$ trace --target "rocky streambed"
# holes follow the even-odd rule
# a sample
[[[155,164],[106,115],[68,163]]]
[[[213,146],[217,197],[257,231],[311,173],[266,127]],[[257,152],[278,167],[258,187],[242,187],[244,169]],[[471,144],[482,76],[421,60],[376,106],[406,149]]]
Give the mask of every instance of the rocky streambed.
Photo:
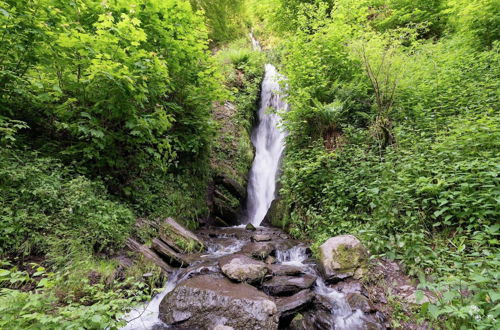
[[[252,230],[240,227],[202,229],[190,234],[205,245],[204,251],[194,254],[177,253],[179,259],[186,261],[181,266],[172,272],[166,289],[144,308],[139,308],[127,317],[131,321],[124,329],[384,329],[384,316],[375,310],[364,293],[359,281],[366,270],[368,253],[356,238],[348,235],[331,238],[321,248],[321,259],[315,261],[308,246],[303,242],[294,240],[281,230],[274,228],[262,227]]]

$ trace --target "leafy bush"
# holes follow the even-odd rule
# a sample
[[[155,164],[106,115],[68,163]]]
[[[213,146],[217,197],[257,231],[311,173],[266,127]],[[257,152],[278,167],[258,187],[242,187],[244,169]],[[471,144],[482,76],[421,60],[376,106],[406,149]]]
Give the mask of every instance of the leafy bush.
[[[56,245],[60,240],[72,244],[78,242],[97,251],[107,250],[120,246],[129,233],[134,222],[134,215],[129,209],[109,199],[101,183],[91,181],[84,177],[73,174],[58,162],[50,158],[40,157],[35,153],[27,151],[20,152],[3,149],[0,153],[0,245],[2,254],[23,253],[46,253],[52,244]]]
[[[198,10],[203,10],[209,30],[209,38],[216,44],[222,44],[230,42],[243,36],[246,30],[245,23],[246,15],[245,0],[190,0],[194,8]]]
[[[125,2],[79,1],[68,3],[53,0],[31,0],[26,2],[12,1],[0,1],[2,12],[0,24],[7,27],[0,49],[2,64],[0,75],[3,82],[0,114],[9,118],[24,121],[31,127],[30,143],[56,154],[69,162],[75,161],[90,173],[105,176],[111,187],[119,192],[125,182],[139,171],[153,167],[165,170],[175,161],[192,159],[207,153],[213,130],[210,118],[211,103],[220,95],[213,63],[207,50],[207,33],[203,23],[203,17],[194,13],[188,1],[133,0]]]
[[[438,301],[423,305],[421,317],[437,327],[452,328],[493,328],[498,316],[498,251],[499,183],[498,176],[500,129],[498,111],[498,42],[493,41],[482,47],[474,43],[470,33],[460,29],[450,30],[455,22],[446,9],[453,1],[431,1],[424,3],[404,1],[358,1],[342,0],[335,3],[332,11],[322,14],[317,5],[302,5],[296,18],[297,28],[285,36],[283,66],[288,79],[290,112],[284,116],[289,133],[281,185],[281,194],[288,213],[285,217],[290,231],[296,236],[313,238],[317,246],[333,235],[352,234],[359,236],[376,255],[402,260],[408,273],[419,277],[421,287],[433,290]],[[487,1],[456,9],[484,11],[478,20],[468,13],[460,19],[494,24]],[[380,127],[391,137],[391,143],[380,143]],[[430,36],[443,39],[424,40]]]
[[[13,268],[9,269],[0,269],[0,283],[5,278],[10,284],[0,290],[0,328],[5,329],[73,329],[77,328],[94,329],[117,329],[125,324],[122,313],[143,300],[149,299],[158,290],[154,288],[163,284],[158,268],[154,267],[145,260],[140,260],[131,268],[121,274],[116,262],[104,260],[95,260],[84,255],[81,250],[73,257],[73,262],[56,273],[46,272],[45,268],[37,266],[37,272],[31,275],[26,272],[18,271]],[[12,283],[33,283],[36,288],[33,292],[14,289]],[[146,281],[141,276],[147,271],[154,275]],[[2,264],[1,267],[6,268],[9,264]]]

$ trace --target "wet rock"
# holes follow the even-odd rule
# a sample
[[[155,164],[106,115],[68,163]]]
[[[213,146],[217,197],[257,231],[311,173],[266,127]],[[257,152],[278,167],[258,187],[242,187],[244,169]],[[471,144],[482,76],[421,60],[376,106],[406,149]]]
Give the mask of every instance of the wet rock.
[[[274,264],[276,262],[276,258],[272,256],[267,256],[265,260],[265,263],[268,264]]]
[[[238,210],[234,208],[226,201],[220,198],[214,197],[213,202],[213,216],[217,219],[221,220],[217,220],[216,224],[221,224],[225,226],[230,225],[238,225],[239,214]]]
[[[337,302],[320,295],[316,295],[313,303],[313,307],[303,313],[304,318],[302,322],[306,330],[307,329],[330,330],[339,328],[353,330],[379,330],[384,328],[381,324],[374,319],[369,314],[365,314],[359,310],[348,313],[344,316],[336,317],[335,313],[332,314],[331,310],[337,310],[342,307]]]
[[[316,277],[311,275],[305,275],[300,277],[286,276],[274,276],[271,280],[267,281],[262,284],[263,291],[270,295],[277,296],[283,296],[292,295],[302,290],[310,288],[316,280]]]
[[[369,254],[367,250],[357,238],[351,235],[341,235],[329,239],[324,244],[320,246],[320,267],[326,280],[335,281],[341,280],[350,277],[354,277],[355,279],[359,279],[367,272],[368,260]]]
[[[322,309],[315,309],[303,313],[303,318],[301,324],[304,329],[327,330],[335,329],[334,322],[330,311]]]
[[[279,250],[284,251],[292,248],[295,246],[300,245],[300,242],[295,240],[289,239],[282,239],[280,238],[276,240],[273,240],[273,243],[276,249]]]
[[[331,286],[331,288],[336,289],[336,290],[345,294],[356,293],[362,293],[363,289],[361,283],[357,280],[351,279],[347,279],[342,281],[341,281]]]
[[[167,261],[170,265],[178,267],[184,267],[189,266],[190,262],[180,254],[176,252],[166,244],[162,241],[158,239],[153,239],[152,244],[152,249],[162,256],[163,259]]]
[[[304,273],[304,268],[302,267],[290,265],[277,264],[268,265],[269,272],[273,275],[276,276],[296,276],[300,275]]]
[[[173,248],[180,252],[187,253],[197,251],[201,251],[205,248],[204,244],[196,235],[179,224],[171,218],[167,218],[160,226],[159,231],[159,235],[162,240]]]
[[[309,303],[310,304],[314,297],[314,293],[309,290],[303,290],[293,295],[288,297],[276,298],[276,304],[281,316],[280,317],[284,318],[295,314],[306,307]]]
[[[207,260],[197,263],[195,263],[188,267],[184,272],[184,276],[185,278],[189,278],[198,275],[205,275],[209,274],[220,273],[220,268],[217,261],[215,260]]]
[[[217,325],[211,330],[234,330],[234,328],[229,326],[223,325]]]
[[[241,254],[234,254],[223,257],[219,260],[219,265],[222,271],[225,275],[231,279],[241,282],[246,282],[250,283],[260,281],[267,273],[267,267],[265,263],[258,261]]]
[[[250,223],[246,225],[245,228],[247,230],[254,231],[256,230],[255,226]]]
[[[241,253],[245,254],[250,255],[257,258],[263,259],[263,260],[268,256],[275,250],[274,245],[268,242],[254,242],[246,244],[243,248],[242,247]]]
[[[223,174],[218,175],[214,177],[214,182],[223,186],[229,192],[235,197],[239,200],[242,201],[246,198],[246,191],[245,187],[244,187],[235,180]]]
[[[279,314],[275,303],[266,295],[250,285],[243,283],[236,284],[225,278],[212,275],[201,275],[187,280],[181,283],[170,293],[164,298],[160,305],[159,312],[160,319],[167,324],[188,329],[211,329],[224,321],[224,325],[238,329],[257,329],[268,330],[277,329]]]
[[[354,310],[358,309],[365,313],[375,312],[375,309],[368,299],[362,295],[358,293],[351,293],[346,296],[346,299],[351,308]]]
[[[287,328],[289,329],[287,330],[308,330],[304,327],[303,322],[303,315],[301,314],[297,314],[291,321]]]
[[[260,242],[271,241],[271,235],[267,234],[255,234],[252,236],[252,240],[256,242]]]

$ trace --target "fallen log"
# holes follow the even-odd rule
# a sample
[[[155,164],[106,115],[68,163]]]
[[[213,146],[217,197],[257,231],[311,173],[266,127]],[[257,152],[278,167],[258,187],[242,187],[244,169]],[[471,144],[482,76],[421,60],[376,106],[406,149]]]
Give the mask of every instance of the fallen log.
[[[143,245],[131,238],[127,238],[126,245],[131,251],[142,254],[145,258],[151,261],[160,268],[163,272],[167,273],[171,273],[175,270],[170,266],[155,252],[146,246]]]

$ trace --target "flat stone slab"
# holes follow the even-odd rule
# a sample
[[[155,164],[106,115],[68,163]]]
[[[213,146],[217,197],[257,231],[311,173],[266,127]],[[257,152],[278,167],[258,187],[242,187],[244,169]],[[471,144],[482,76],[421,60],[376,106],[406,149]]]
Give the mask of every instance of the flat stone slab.
[[[223,321],[225,326],[237,329],[250,329],[273,330],[278,328],[279,313],[273,300],[264,293],[252,286],[244,283],[235,283],[226,278],[215,275],[201,275],[189,279],[181,283],[161,301],[159,309],[159,318],[168,325],[189,329],[212,329]]]
[[[302,267],[291,265],[276,264],[272,264],[267,266],[271,275],[276,276],[296,276],[300,275],[304,273],[304,268]]]
[[[252,240],[256,242],[262,242],[271,241],[272,238],[271,235],[267,234],[256,234],[252,236]]]
[[[232,255],[225,256],[219,259],[219,265],[222,272],[228,277],[233,280],[241,282],[255,282],[260,280],[267,274],[268,270],[267,265],[260,261],[255,260],[245,255],[239,254],[234,254]]]
[[[307,274],[299,277],[289,276],[275,276],[270,280],[263,283],[262,286],[263,290],[268,294],[274,296],[287,296],[292,295],[302,290],[310,288],[316,280],[316,276]]]
[[[280,313],[280,317],[287,317],[296,313],[300,311],[304,308],[311,303],[315,295],[312,291],[307,289],[308,290],[303,290],[291,296],[278,298],[276,299],[276,303],[278,310]]]

